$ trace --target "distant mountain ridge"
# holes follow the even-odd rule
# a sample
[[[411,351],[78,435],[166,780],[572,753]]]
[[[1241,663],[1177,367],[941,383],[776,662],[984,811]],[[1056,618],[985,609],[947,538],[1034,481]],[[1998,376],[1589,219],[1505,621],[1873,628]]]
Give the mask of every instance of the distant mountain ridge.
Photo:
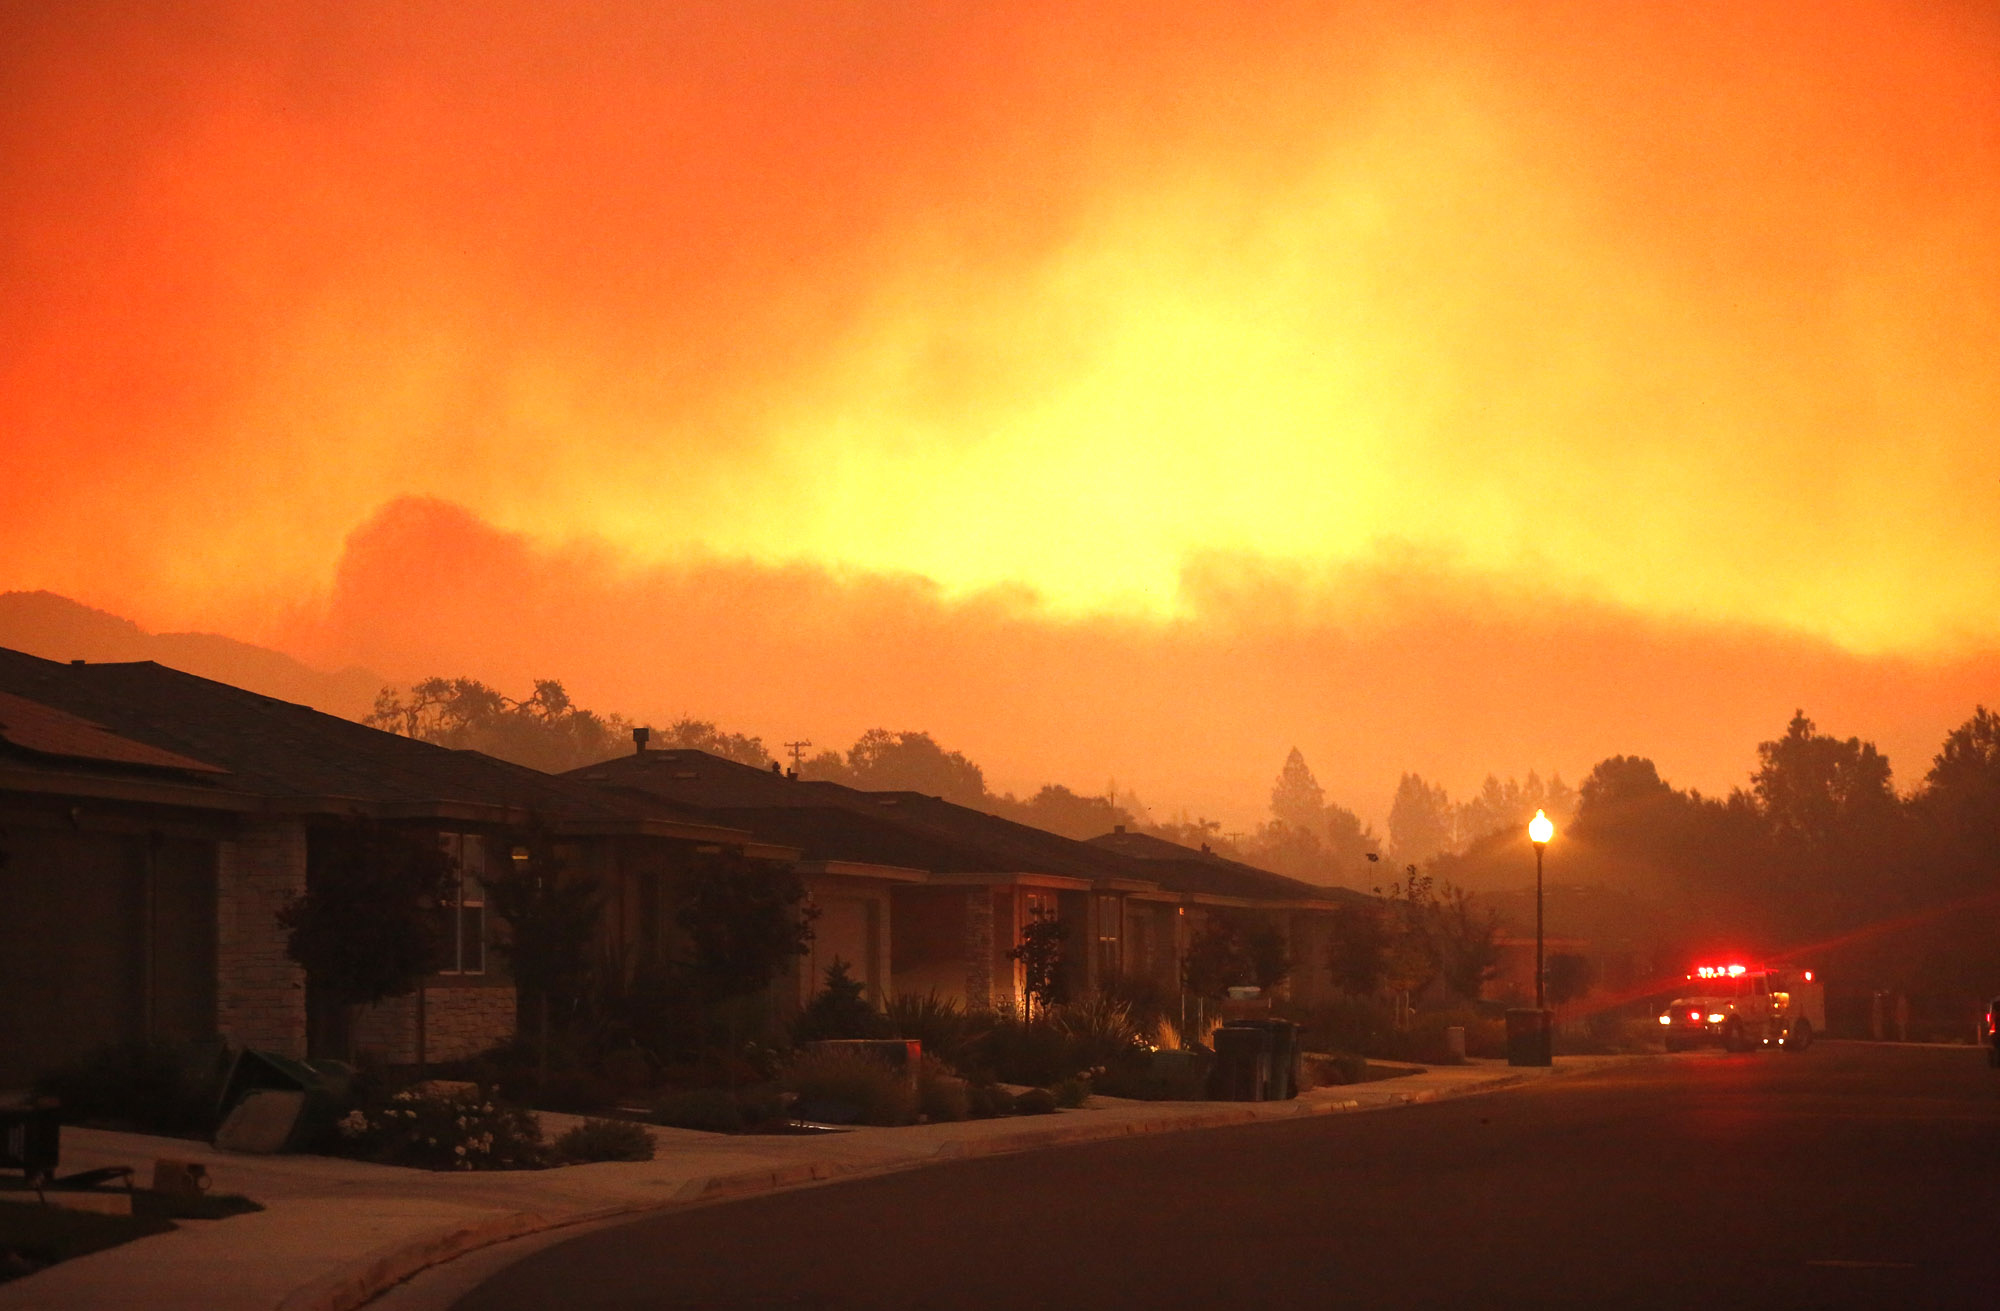
[[[117,662],[150,660],[175,669],[351,719],[359,719],[371,711],[377,692],[389,681],[365,669],[353,668],[331,673],[312,668],[281,652],[211,633],[149,633],[131,621],[46,591],[0,592],[0,645],[47,659]]]

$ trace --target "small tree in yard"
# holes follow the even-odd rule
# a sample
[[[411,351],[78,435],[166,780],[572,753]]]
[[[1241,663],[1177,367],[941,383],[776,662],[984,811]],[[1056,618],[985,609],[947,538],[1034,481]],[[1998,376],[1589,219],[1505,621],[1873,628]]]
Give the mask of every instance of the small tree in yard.
[[[790,961],[808,952],[817,909],[807,905],[804,884],[792,865],[747,858],[740,852],[726,850],[703,856],[696,865],[676,917],[688,950],[678,968],[695,1001],[725,1013],[732,1047],[739,1038],[736,1009],[723,1005],[761,992],[786,969]]]
[[[1499,926],[1497,915],[1490,910],[1482,914],[1472,908],[1470,892],[1446,883],[1432,906],[1433,932],[1439,951],[1442,978],[1452,993],[1468,1001],[1478,1000],[1484,986],[1497,973],[1499,951],[1496,940]]]
[[[1030,1018],[1036,1010],[1046,1015],[1049,1008],[1067,1001],[1067,989],[1063,971],[1064,947],[1068,926],[1058,917],[1036,908],[1030,923],[1023,927],[1021,943],[1008,952],[1008,958],[1022,963]]]
[[[516,836],[513,848],[515,855],[504,872],[488,873],[485,884],[488,905],[508,928],[497,949],[507,961],[523,1006],[535,1014],[541,1075],[546,1080],[553,1012],[573,1013],[590,987],[591,952],[600,916],[599,890],[595,880],[568,875],[548,828],[537,823]]]
[[[1220,917],[1210,916],[1190,941],[1183,960],[1183,985],[1188,992],[1203,998],[1221,998],[1229,987],[1248,981],[1243,944],[1232,925]]]
[[[887,1027],[885,1019],[866,999],[864,983],[851,977],[847,963],[837,956],[826,972],[824,987],[803,1010],[794,1028],[794,1038],[801,1042],[825,1039],[873,1038],[883,1035]]]
[[[1340,908],[1333,918],[1327,965],[1335,987],[1348,996],[1371,997],[1382,987],[1386,975],[1389,940],[1382,909],[1374,906],[1351,905]]]
[[[1255,923],[1242,938],[1243,961],[1250,982],[1267,993],[1289,977],[1292,967],[1284,934],[1274,925],[1264,922]]]
[[[429,834],[385,827],[369,819],[344,821],[309,834],[307,891],[279,912],[278,923],[288,931],[287,954],[306,970],[321,1040],[351,1055],[351,1028],[347,1018],[353,1008],[408,994],[437,961],[438,926],[434,912],[454,877],[452,861]]]

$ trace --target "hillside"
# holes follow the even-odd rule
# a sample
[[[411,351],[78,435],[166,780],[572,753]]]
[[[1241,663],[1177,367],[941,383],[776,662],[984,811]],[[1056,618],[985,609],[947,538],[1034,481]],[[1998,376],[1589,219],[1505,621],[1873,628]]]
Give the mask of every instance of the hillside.
[[[364,669],[350,668],[333,674],[315,669],[279,652],[212,633],[149,633],[127,620],[46,591],[0,593],[0,645],[52,660],[125,661],[146,660],[344,717],[359,718],[371,710],[375,695],[388,680]]]

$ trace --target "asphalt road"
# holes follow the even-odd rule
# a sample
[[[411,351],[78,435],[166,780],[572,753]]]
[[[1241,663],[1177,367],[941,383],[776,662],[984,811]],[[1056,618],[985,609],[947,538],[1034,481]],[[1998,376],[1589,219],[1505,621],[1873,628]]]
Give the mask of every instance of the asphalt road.
[[[2000,1306],[2000,1077],[1979,1050],[1822,1043],[1806,1052],[1693,1053],[1426,1107],[1189,1133],[981,1160],[652,1217],[550,1247],[499,1274],[458,1302],[458,1311],[690,1307],[1112,1309],[1563,1306],[1732,1308]]]

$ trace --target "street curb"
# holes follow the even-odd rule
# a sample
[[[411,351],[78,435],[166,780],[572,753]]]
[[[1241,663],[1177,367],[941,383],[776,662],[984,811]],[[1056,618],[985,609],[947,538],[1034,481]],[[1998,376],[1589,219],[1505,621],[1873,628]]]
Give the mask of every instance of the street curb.
[[[932,1154],[869,1164],[816,1161],[693,1179],[664,1199],[553,1215],[527,1211],[507,1213],[470,1224],[440,1228],[420,1237],[380,1247],[352,1264],[301,1286],[281,1300],[274,1311],[356,1311],[390,1288],[430,1268],[484,1247],[552,1230],[713,1202],[746,1198],[820,1182],[891,1174],[935,1164],[1166,1133],[1265,1123],[1431,1103],[1506,1089],[1566,1072],[1551,1068],[1547,1073],[1503,1075],[1455,1089],[1430,1088],[1411,1093],[1393,1093],[1377,1103],[1355,1099],[1283,1103],[1242,1103],[1207,1113],[1138,1120],[1052,1126],[1009,1136],[942,1143]],[[1258,1108],[1282,1105],[1289,1109],[1269,1112]]]

